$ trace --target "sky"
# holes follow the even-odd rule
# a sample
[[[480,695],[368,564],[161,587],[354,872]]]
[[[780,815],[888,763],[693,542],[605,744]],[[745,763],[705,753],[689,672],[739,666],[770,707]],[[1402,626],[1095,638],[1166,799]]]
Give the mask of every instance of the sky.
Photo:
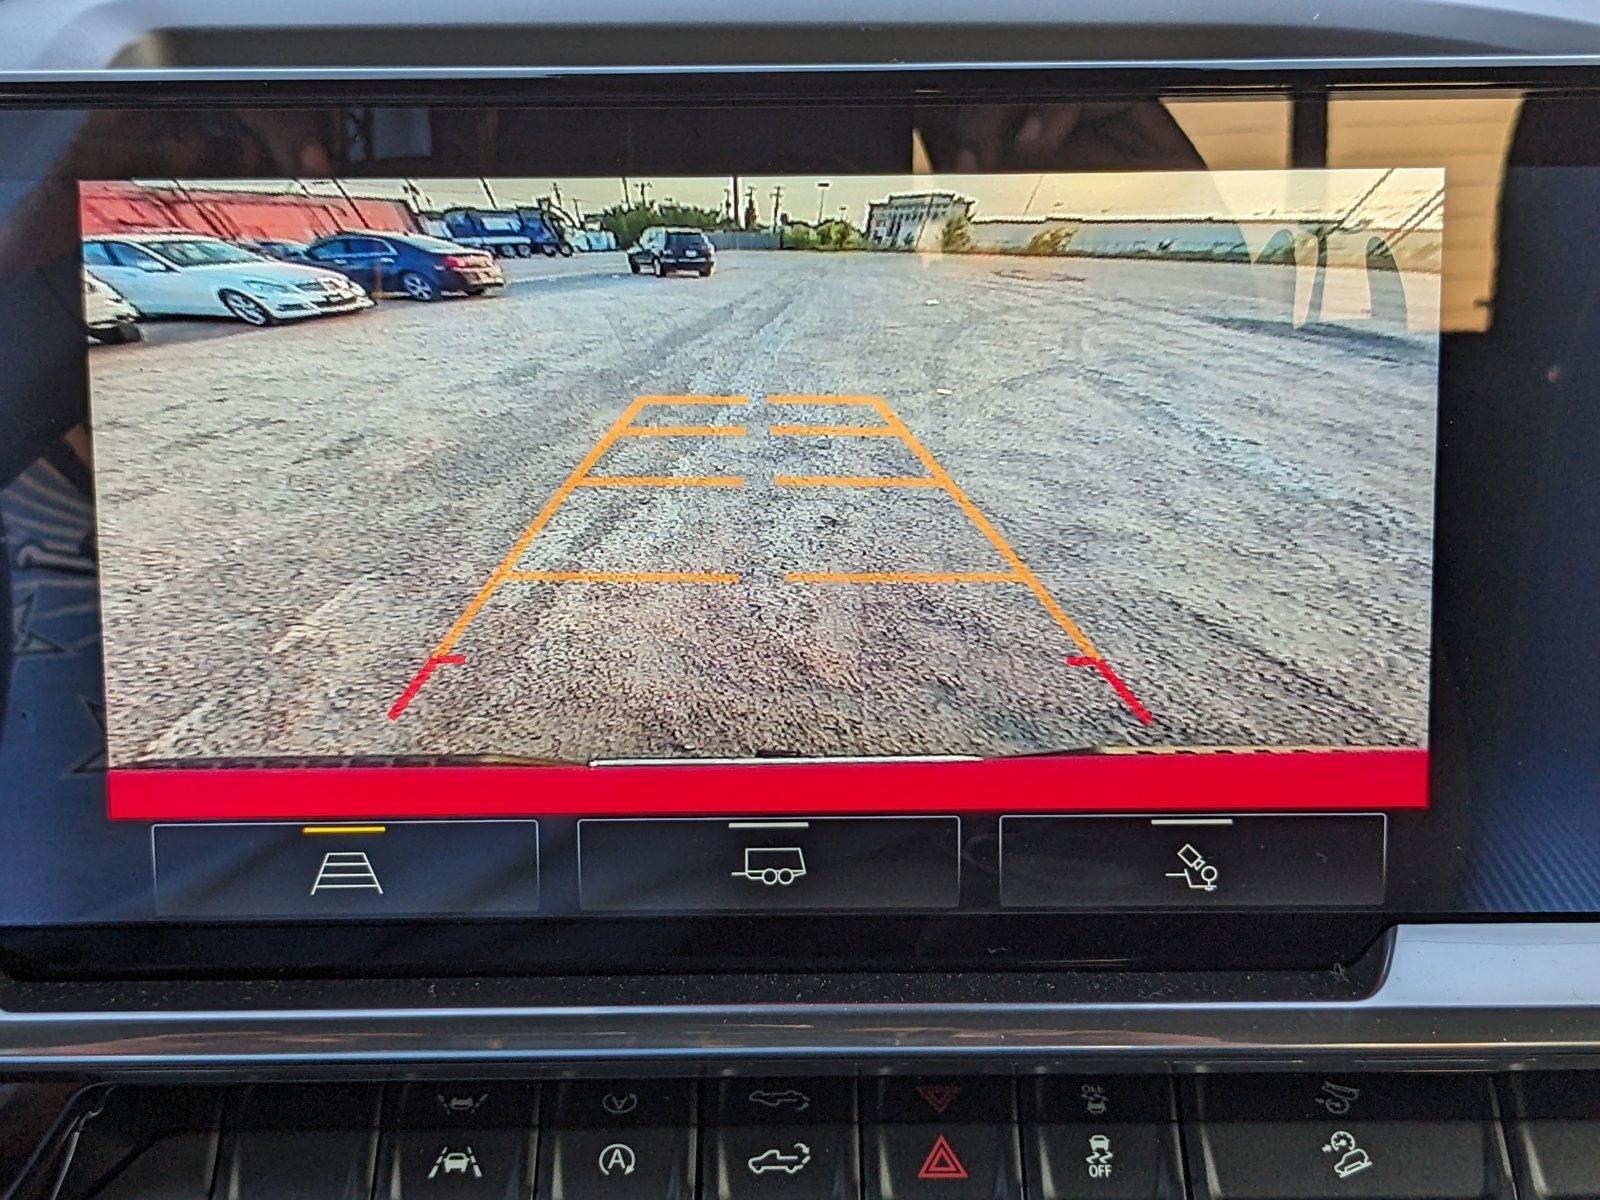
[[[815,176],[740,176],[740,190],[755,192],[760,223],[771,223],[774,191],[782,188],[781,209],[795,220],[810,221],[843,217],[858,225],[864,223],[868,204],[896,192],[953,191],[975,200],[975,218],[1097,217],[1133,220],[1214,217],[1241,220],[1261,218],[1317,218],[1339,216],[1360,200],[1363,214],[1376,222],[1397,221],[1421,209],[1443,186],[1443,171],[1431,169],[1327,170],[1058,174]],[[631,201],[644,194],[649,200],[723,209],[732,184],[730,177],[635,176],[627,178],[490,178],[486,186],[499,207],[524,204],[559,192],[564,209],[588,215],[621,201],[625,182]],[[415,185],[427,207],[488,206],[484,181],[463,179],[363,180],[346,181],[353,195],[398,198]],[[185,186],[285,190],[291,180],[212,182],[196,180]],[[303,186],[312,193],[335,193],[332,181],[306,180]],[[1437,211],[1423,224],[1437,227],[1441,215]]]

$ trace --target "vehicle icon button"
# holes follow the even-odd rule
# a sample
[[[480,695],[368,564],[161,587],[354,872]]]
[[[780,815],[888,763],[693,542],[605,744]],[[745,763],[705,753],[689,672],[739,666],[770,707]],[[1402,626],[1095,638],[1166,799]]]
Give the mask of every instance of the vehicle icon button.
[[[749,1093],[748,1098],[750,1102],[771,1110],[787,1110],[796,1113],[806,1112],[811,1106],[810,1098],[804,1093],[794,1088],[775,1090],[756,1088]]]
[[[439,1151],[433,1166],[428,1173],[427,1178],[434,1179],[442,1173],[447,1176],[453,1174],[470,1175],[481,1180],[483,1173],[471,1145],[458,1149],[446,1146]]]
[[[400,1200],[449,1200],[456,1196],[468,1200],[488,1200],[509,1194],[528,1171],[528,1137],[525,1130],[512,1127],[480,1127],[478,1118],[453,1115],[436,1127],[402,1128],[392,1131],[393,1181],[392,1196]],[[471,1134],[464,1133],[463,1123],[472,1122]],[[386,1184],[381,1194],[389,1196],[392,1189]]]
[[[1112,1149],[1109,1135],[1098,1133],[1089,1135],[1088,1143],[1089,1152],[1085,1159],[1089,1178],[1098,1180],[1111,1178],[1113,1173],[1113,1160],[1115,1156]]]
[[[777,1172],[792,1176],[797,1174],[811,1162],[811,1149],[806,1143],[796,1141],[788,1150],[774,1146],[746,1159],[748,1171],[756,1176]]]

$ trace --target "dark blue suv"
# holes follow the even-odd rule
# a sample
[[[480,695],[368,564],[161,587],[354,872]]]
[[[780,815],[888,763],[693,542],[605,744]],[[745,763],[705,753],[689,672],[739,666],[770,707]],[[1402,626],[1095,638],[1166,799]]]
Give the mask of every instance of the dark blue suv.
[[[504,275],[489,253],[424,235],[346,231],[316,239],[306,250],[305,261],[339,271],[357,282],[371,294],[402,293],[418,301],[432,301],[447,293],[479,294],[505,285]]]
[[[647,268],[658,277],[677,271],[695,272],[703,278],[711,275],[715,264],[715,252],[712,243],[703,231],[698,229],[656,226],[646,228],[628,254],[631,272],[638,275]]]

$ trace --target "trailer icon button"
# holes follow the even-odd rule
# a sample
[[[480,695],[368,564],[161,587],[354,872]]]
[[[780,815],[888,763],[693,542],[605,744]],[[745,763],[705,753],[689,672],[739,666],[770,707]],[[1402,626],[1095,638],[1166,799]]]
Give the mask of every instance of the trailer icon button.
[[[788,886],[808,874],[802,849],[798,847],[748,847],[743,850],[743,869],[732,872],[732,876],[768,886]]]
[[[664,912],[728,912],[929,908],[954,907],[959,899],[960,822],[957,816],[793,817],[762,814],[740,818],[583,818],[578,825],[579,895],[585,911]],[[741,767],[752,790],[766,786],[761,778],[769,767]]]

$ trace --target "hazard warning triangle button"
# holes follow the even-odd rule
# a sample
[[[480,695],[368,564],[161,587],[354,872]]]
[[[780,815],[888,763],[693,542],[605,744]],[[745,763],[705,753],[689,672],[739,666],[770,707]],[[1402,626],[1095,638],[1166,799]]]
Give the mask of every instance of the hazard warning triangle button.
[[[954,1149],[943,1134],[937,1136],[926,1156],[916,1176],[921,1180],[964,1180],[968,1178],[968,1172]]]
[[[865,1192],[861,1200],[1022,1200],[1020,1151],[1015,1120],[986,1123],[899,1123],[869,1124],[863,1131]]]

